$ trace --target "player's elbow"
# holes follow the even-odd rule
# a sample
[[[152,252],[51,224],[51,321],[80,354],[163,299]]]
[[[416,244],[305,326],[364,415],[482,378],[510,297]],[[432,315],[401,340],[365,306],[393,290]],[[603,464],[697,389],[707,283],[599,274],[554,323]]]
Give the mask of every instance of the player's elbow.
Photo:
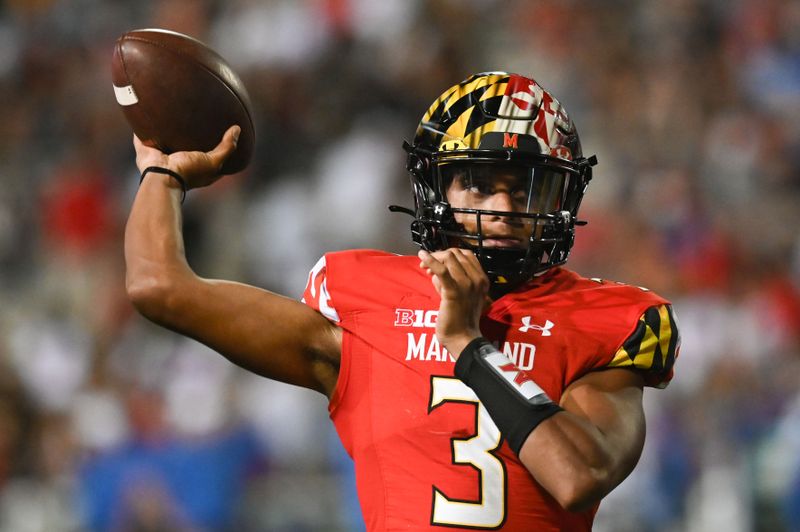
[[[178,291],[176,279],[172,276],[163,273],[157,274],[143,274],[133,275],[129,273],[126,278],[126,291],[129,299],[138,312],[150,320],[163,325],[168,321],[171,311],[175,306],[175,295]]]
[[[553,495],[561,506],[566,510],[572,512],[579,512],[587,510],[598,504],[603,497],[613,488],[610,474],[607,470],[600,468],[586,468],[561,482]]]

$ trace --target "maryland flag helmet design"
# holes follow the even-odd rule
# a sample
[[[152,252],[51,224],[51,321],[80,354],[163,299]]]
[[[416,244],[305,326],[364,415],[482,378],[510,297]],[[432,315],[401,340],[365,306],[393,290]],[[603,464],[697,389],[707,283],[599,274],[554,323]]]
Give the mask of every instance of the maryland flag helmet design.
[[[561,103],[531,78],[503,72],[479,73],[450,88],[434,101],[421,120],[412,143],[405,142],[415,201],[412,237],[422,248],[430,251],[457,246],[469,248],[475,252],[494,285],[505,285],[508,290],[537,273],[566,262],[574,239],[574,226],[586,223],[577,220],[577,212],[597,158],[583,158],[579,137],[573,124]],[[490,173],[499,169],[523,176],[525,181],[525,197],[521,208],[514,211],[494,211],[452,207],[448,201],[447,190],[453,180]],[[486,220],[503,216],[531,227],[527,249],[484,246]],[[476,231],[466,231],[463,219],[472,216]]]

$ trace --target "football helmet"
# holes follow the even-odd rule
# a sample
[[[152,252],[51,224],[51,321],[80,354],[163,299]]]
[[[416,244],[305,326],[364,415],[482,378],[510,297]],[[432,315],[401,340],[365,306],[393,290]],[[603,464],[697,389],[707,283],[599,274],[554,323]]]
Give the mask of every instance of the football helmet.
[[[531,78],[503,72],[478,73],[450,88],[434,101],[421,120],[412,143],[404,142],[414,195],[414,210],[393,206],[391,210],[406,212],[414,216],[411,228],[413,241],[428,251],[457,247],[472,249],[490,279],[495,294],[507,292],[538,273],[566,262],[573,243],[575,226],[586,224],[576,218],[597,157],[584,157],[575,127],[562,105]],[[481,192],[490,184],[493,173],[514,176],[513,210],[490,210],[462,204],[452,205],[448,192],[456,180],[463,189]],[[500,219],[516,227],[523,226],[530,229],[519,246],[493,246],[489,220]]]

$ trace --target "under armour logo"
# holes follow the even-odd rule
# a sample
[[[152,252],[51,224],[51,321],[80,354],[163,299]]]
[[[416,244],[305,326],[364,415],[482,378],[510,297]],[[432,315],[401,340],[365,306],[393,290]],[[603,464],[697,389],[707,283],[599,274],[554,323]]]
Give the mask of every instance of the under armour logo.
[[[521,332],[527,332],[531,329],[540,331],[542,334],[542,336],[551,336],[552,334],[550,330],[554,327],[554,323],[549,320],[546,320],[544,325],[530,324],[531,316],[524,316],[522,319],[522,326],[518,330]]]

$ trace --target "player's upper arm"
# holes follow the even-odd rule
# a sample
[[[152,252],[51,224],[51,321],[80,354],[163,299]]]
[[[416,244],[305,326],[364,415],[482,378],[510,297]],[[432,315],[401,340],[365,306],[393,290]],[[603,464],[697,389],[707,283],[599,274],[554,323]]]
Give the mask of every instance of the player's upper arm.
[[[156,299],[158,303],[145,310],[148,304],[136,304],[144,315],[159,324],[202,342],[220,353],[237,365],[266,377],[316,390],[329,396],[335,384],[341,352],[341,329],[313,309],[300,302],[256,287],[234,282],[203,279],[190,274],[174,276]]]
[[[566,410],[587,420],[600,434],[604,440],[606,449],[611,453],[612,474],[620,481],[628,475],[638,461],[644,441],[645,433],[645,421],[642,401],[644,381],[643,376],[633,371],[625,369],[610,369],[590,373],[577,380],[567,388],[562,396],[560,404]]]

